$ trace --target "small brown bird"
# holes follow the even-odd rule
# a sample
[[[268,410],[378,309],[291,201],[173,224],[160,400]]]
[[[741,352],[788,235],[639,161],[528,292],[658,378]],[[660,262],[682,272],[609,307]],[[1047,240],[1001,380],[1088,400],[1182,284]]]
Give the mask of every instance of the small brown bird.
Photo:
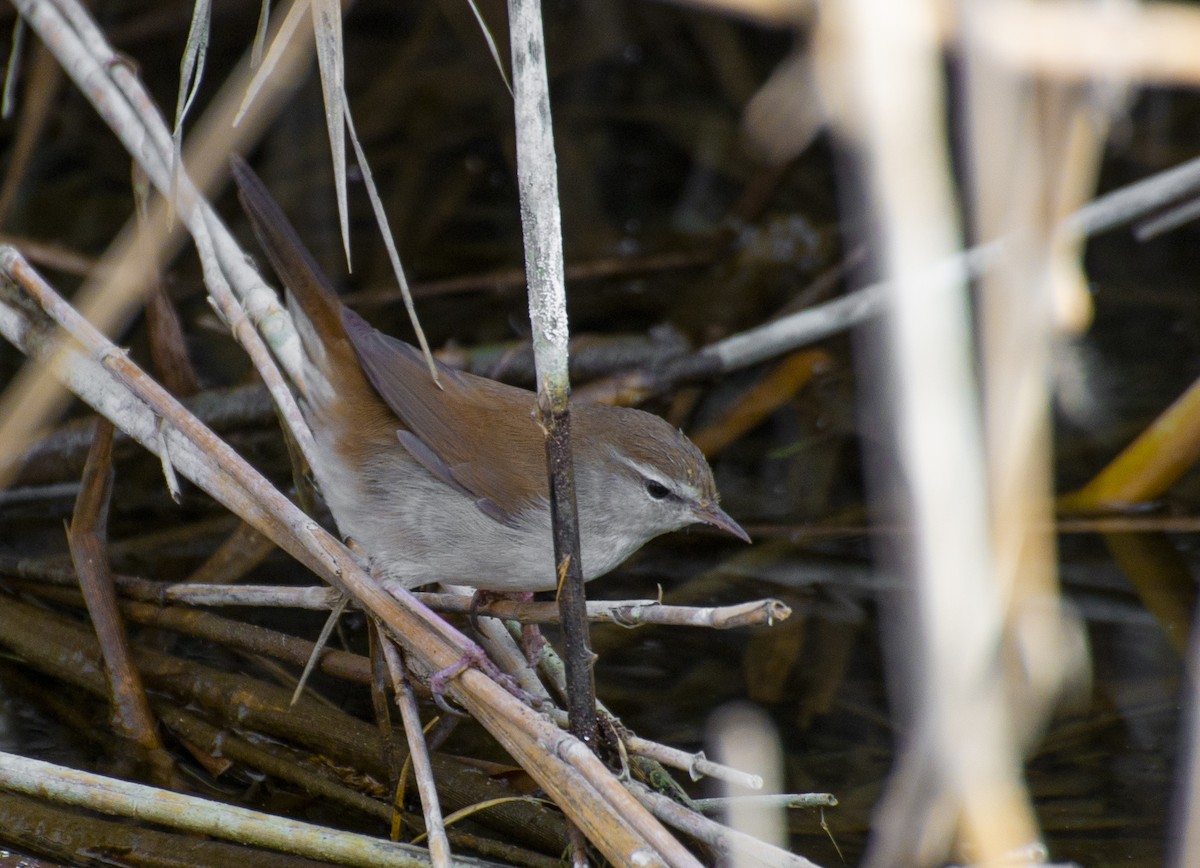
[[[536,421],[536,394],[439,365],[440,389],[416,349],[373,328],[340,301],[265,187],[245,162],[235,156],[231,165],[244,207],[277,274],[288,289],[289,306],[304,349],[305,411],[317,448],[316,478],[341,532],[356,539],[385,577],[411,587],[434,581],[502,592],[549,590],[556,585],[543,432]],[[571,404],[573,452],[584,578],[590,580],[609,572],[652,538],[694,523],[707,523],[750,542],[744,531],[720,508],[712,473],[702,454],[688,438],[661,419],[645,411],[581,402]]]

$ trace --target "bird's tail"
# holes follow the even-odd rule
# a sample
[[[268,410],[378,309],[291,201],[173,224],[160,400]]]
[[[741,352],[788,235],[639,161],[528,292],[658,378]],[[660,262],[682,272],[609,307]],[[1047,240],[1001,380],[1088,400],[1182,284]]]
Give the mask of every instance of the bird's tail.
[[[323,375],[326,384],[305,382],[305,392],[327,385],[336,389],[344,386],[345,373],[359,369],[342,323],[342,304],[294,229],[257,175],[239,155],[231,158],[231,168],[243,207],[250,219],[259,242],[288,293],[289,305],[308,359]]]

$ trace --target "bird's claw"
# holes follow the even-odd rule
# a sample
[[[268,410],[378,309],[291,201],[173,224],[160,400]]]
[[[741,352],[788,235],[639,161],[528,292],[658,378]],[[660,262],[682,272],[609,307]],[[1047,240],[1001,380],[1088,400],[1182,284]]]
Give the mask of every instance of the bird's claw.
[[[445,701],[444,695],[450,681],[469,668],[474,667],[489,677],[517,699],[532,707],[537,707],[538,703],[535,697],[523,689],[513,677],[499,669],[479,646],[472,643],[464,649],[463,656],[449,666],[433,674],[430,679],[429,684],[435,703],[440,708],[452,714],[463,714],[451,708]]]

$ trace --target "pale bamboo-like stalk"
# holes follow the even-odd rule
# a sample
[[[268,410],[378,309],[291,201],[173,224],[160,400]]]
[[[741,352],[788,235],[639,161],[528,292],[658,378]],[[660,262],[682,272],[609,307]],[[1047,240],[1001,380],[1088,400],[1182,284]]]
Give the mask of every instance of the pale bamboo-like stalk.
[[[1095,69],[1105,82],[1096,90],[1075,81],[1044,81],[1031,91],[1026,74],[1005,66],[988,48],[996,34],[990,5],[972,0],[964,6],[963,44],[973,224],[984,237],[1009,237],[1010,254],[977,283],[981,340],[984,440],[986,448],[993,578],[1001,597],[1004,643],[1021,665],[1002,668],[1016,749],[1023,752],[1040,736],[1065,685],[1084,685],[1089,677],[1083,626],[1063,613],[1058,585],[1052,472],[1051,413],[1052,354],[1057,332],[1076,332],[1091,320],[1091,302],[1082,270],[1083,238],[1072,218],[1093,195],[1107,132],[1101,92],[1115,92],[1119,83]],[[1095,8],[1098,21],[1115,7]]]
[[[1190,677],[1185,680],[1183,694],[1187,703],[1184,714],[1186,739],[1181,746],[1184,759],[1179,765],[1173,802],[1172,821],[1166,863],[1174,868],[1186,868],[1200,863],[1200,632],[1193,631],[1187,660]]]
[[[525,249],[526,274],[536,371],[539,421],[545,431],[555,557],[568,677],[568,709],[572,733],[588,744],[596,744],[595,689],[589,640],[570,432],[567,313],[558,186],[540,0],[508,0],[518,178]]]
[[[1038,837],[1021,774],[1021,759],[995,656],[1003,638],[1002,598],[995,576],[986,498],[986,476],[973,374],[973,357],[964,267],[945,269],[932,287],[927,281],[932,266],[953,261],[961,247],[948,158],[937,13],[933,3],[852,0],[833,9],[822,38],[823,82],[843,132],[861,149],[883,273],[890,280],[887,317],[888,372],[873,370],[877,393],[893,395],[898,457],[909,487],[906,508],[913,524],[911,540],[915,614],[907,630],[891,633],[915,637],[917,662],[911,683],[898,685],[913,701],[912,734],[882,800],[867,865],[920,864],[942,861],[959,835],[980,864],[994,865]],[[912,650],[895,645],[890,652],[900,659],[912,659]],[[850,81],[839,94],[834,74]]]
[[[806,20],[813,13],[815,4],[810,0],[681,0],[686,5],[690,5],[701,9],[748,18],[768,25],[782,28],[794,26],[799,21]]]
[[[971,12],[978,27],[972,38],[976,48],[986,52],[997,66],[1023,77],[1032,72],[1064,82],[1092,81],[1111,82],[1129,79],[1151,83],[1192,86],[1200,83],[1200,59],[1194,49],[1200,33],[1200,12],[1188,4],[1165,2],[1138,3],[1124,2],[1098,4],[1076,0],[1042,3],[1035,0],[1008,0],[1002,3],[977,4]]]
[[[717,710],[707,721],[705,742],[718,758],[726,764],[758,770],[764,779],[763,788],[772,794],[784,791],[782,776],[783,760],[776,728],[763,711],[750,704],[731,703]],[[757,841],[755,845],[747,847],[742,838],[734,840],[730,861],[735,868],[748,868],[761,862],[763,844],[771,844],[778,848],[786,847],[786,829],[785,808],[768,802],[743,802],[730,797],[722,817],[724,824]],[[743,795],[734,785],[725,784],[722,792],[728,797]]]

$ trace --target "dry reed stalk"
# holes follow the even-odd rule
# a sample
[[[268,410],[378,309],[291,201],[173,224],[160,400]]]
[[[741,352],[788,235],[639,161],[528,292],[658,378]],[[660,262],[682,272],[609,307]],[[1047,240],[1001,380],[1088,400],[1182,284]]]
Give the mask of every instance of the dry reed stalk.
[[[568,687],[567,701],[571,732],[588,746],[598,747],[593,656],[589,640],[571,436],[567,311],[558,184],[540,0],[508,0],[518,179],[537,385],[538,421],[545,433],[550,508],[559,603],[563,628]]]
[[[85,467],[83,481],[68,530],[68,544],[82,593],[104,655],[117,727],[123,736],[133,740],[146,750],[161,754],[163,750],[140,676],[132,661],[128,639],[116,599],[116,593],[107,555],[107,519],[114,475],[111,460],[113,426],[107,419],[99,419],[95,426],[95,438]],[[159,755],[163,769],[169,767],[169,760]]]

